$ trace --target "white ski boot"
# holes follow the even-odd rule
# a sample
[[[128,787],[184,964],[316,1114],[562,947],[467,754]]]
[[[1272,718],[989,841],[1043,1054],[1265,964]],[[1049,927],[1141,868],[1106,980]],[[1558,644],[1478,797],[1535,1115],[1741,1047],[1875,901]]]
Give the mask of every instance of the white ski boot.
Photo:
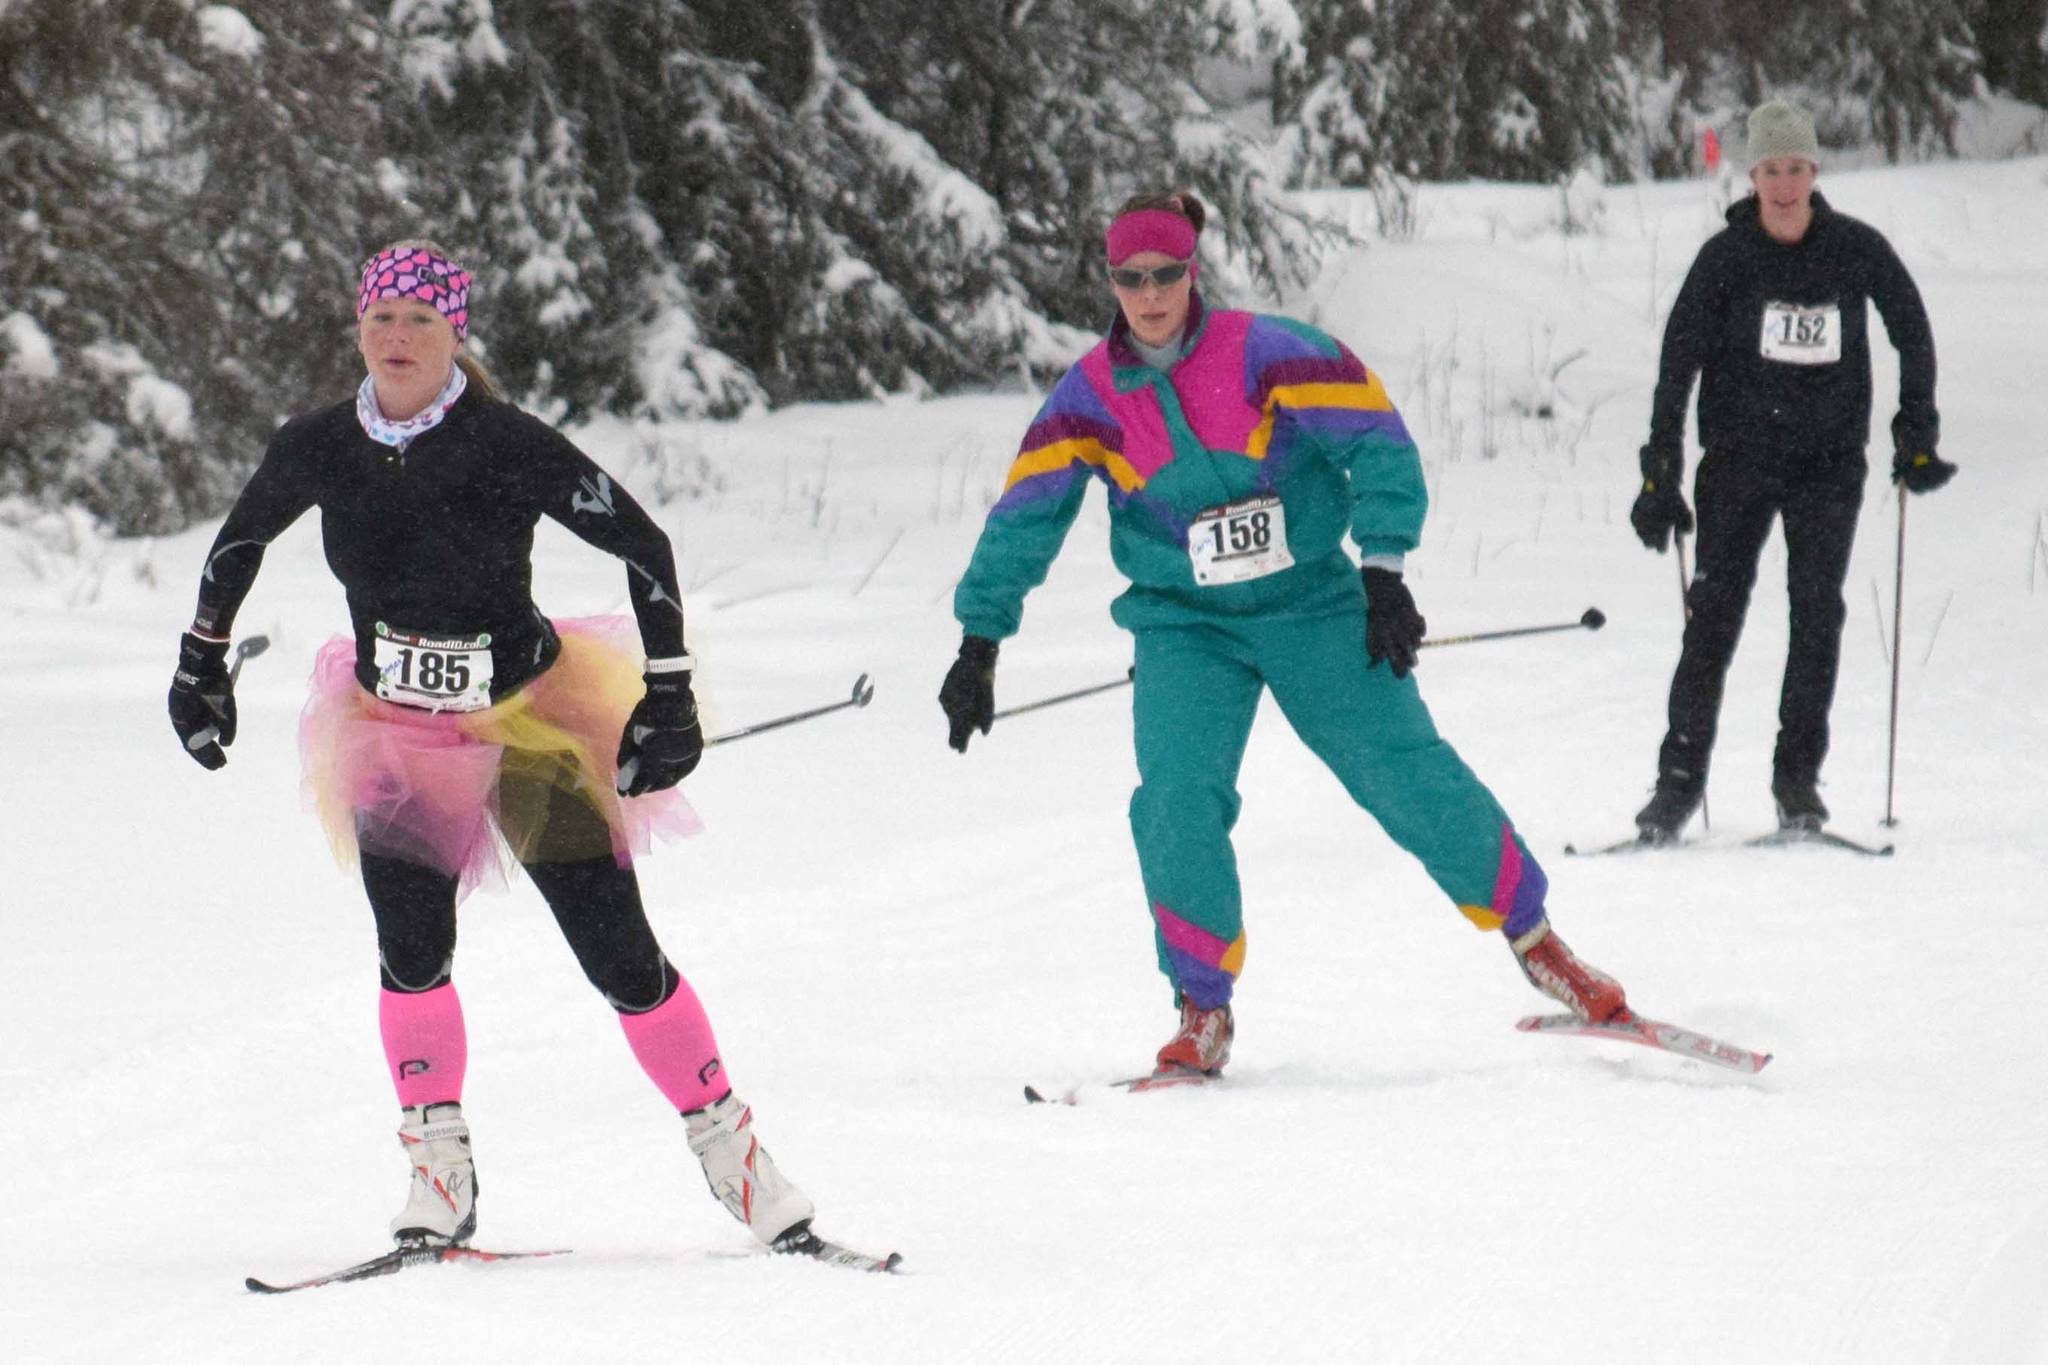
[[[443,1245],[465,1243],[475,1232],[477,1221],[475,1202],[477,1187],[468,1128],[457,1102],[406,1107],[398,1135],[413,1173],[405,1207],[390,1221],[391,1234],[396,1241]]]
[[[780,1173],[770,1156],[753,1134],[751,1109],[730,1093],[712,1105],[685,1114],[689,1146],[700,1160],[710,1190],[723,1206],[762,1242],[771,1246],[793,1233],[801,1237],[815,1211],[812,1202]]]

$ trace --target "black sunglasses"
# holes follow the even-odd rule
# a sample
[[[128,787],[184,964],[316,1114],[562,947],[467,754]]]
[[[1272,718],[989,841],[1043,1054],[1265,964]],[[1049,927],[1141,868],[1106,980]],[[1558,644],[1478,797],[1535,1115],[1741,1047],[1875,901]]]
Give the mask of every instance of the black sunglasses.
[[[1119,288],[1133,291],[1142,289],[1148,281],[1162,288],[1166,288],[1180,281],[1190,268],[1191,260],[1169,262],[1146,270],[1124,267],[1111,267],[1108,271],[1109,278]]]

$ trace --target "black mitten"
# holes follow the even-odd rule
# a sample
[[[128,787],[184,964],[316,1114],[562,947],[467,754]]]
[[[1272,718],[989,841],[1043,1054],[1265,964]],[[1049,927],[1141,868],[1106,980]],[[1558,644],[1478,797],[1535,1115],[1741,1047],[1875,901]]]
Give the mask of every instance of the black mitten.
[[[179,658],[168,700],[170,719],[185,750],[204,768],[215,771],[227,764],[223,747],[234,743],[238,723],[232,677],[226,663],[229,642],[209,640],[187,631],[181,638]]]
[[[627,720],[617,753],[617,791],[623,796],[639,796],[673,787],[697,767],[705,746],[691,685],[690,670],[644,674],[645,693]]]
[[[938,699],[949,721],[948,743],[956,751],[965,753],[972,732],[977,729],[985,735],[992,726],[994,709],[993,676],[999,647],[996,641],[973,635],[963,637],[958,656],[946,675]]]
[[[1426,624],[1399,572],[1375,567],[1363,567],[1361,575],[1367,600],[1367,620],[1366,643],[1370,667],[1386,660],[1396,678],[1405,678],[1417,663],[1419,647],[1426,633]]]

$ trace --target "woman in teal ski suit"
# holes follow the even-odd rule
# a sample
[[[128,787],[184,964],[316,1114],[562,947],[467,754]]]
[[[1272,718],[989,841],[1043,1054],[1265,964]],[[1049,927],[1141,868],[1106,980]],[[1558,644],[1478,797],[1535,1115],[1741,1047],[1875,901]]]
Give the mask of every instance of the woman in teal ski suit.
[[[1268,687],[1295,732],[1478,928],[1503,931],[1533,984],[1583,1015],[1606,1020],[1625,1011],[1621,986],[1576,959],[1547,926],[1544,875],[1498,803],[1437,732],[1410,673],[1425,626],[1401,577],[1403,555],[1416,546],[1427,503],[1417,450],[1379,380],[1333,338],[1290,319],[1207,308],[1194,286],[1203,206],[1186,192],[1137,197],[1118,212],[1106,235],[1108,273],[1120,310],[1107,335],[1064,375],[1028,429],[953,600],[965,637],[940,694],[956,751],[991,724],[997,642],[1017,632],[1024,595],[1044,580],[1093,477],[1109,490],[1113,562],[1132,582],[1111,613],[1135,638],[1134,733],[1140,777],[1129,811],[1162,970],[1173,984],[1182,1026],[1157,1057],[1160,1069],[1220,1073],[1234,1032],[1229,1000],[1246,951],[1231,831],[1240,808],[1236,779],[1260,694]],[[1356,571],[1339,543],[1348,529],[1364,562]]]

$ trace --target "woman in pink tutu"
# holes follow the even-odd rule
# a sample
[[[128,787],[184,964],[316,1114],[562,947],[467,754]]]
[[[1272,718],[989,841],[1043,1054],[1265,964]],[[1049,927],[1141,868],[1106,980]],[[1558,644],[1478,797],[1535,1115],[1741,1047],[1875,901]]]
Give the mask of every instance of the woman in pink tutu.
[[[357,344],[369,372],[353,398],[285,422],[213,542],[169,697],[171,720],[187,752],[206,769],[220,769],[237,724],[228,654],[232,625],[270,542],[310,508],[320,508],[325,556],[344,589],[354,632],[321,649],[300,731],[306,785],[344,862],[358,862],[379,935],[382,1040],[403,1115],[399,1136],[412,1171],[408,1200],[390,1226],[400,1243],[463,1244],[476,1229],[476,1177],[461,1102],[467,1043],[452,971],[458,898],[516,860],[540,890],[587,976],[617,1011],[629,1045],[650,1079],[679,1111],[715,1196],[761,1240],[778,1249],[815,1252],[811,1202],[779,1173],[751,1131],[751,1111],[732,1094],[704,1009],[653,937],[631,862],[657,834],[691,832],[696,820],[675,785],[698,765],[702,746],[670,540],[634,499],[563,435],[499,397],[482,368],[463,351],[472,276],[433,243],[409,240],[380,251],[364,265],[356,298]],[[543,515],[624,563],[636,624],[620,618],[550,621],[532,601],[532,536]]]

